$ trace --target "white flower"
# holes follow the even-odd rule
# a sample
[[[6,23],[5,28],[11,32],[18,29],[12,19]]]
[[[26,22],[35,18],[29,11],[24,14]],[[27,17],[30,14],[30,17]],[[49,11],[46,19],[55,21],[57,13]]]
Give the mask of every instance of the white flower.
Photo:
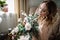
[[[23,36],[22,34],[18,40],[25,40],[24,34]]]
[[[22,35],[21,37],[20,35],[20,40],[24,40],[24,35]]]
[[[28,39],[30,38],[29,32],[25,37],[25,39],[29,40]]]
[[[32,28],[31,24],[27,22],[25,26],[25,30],[30,30]]]
[[[11,31],[12,35],[14,35],[14,30]]]
[[[13,30],[11,29],[13,28],[8,28],[9,31]]]
[[[19,18],[18,21],[18,23],[22,23],[22,18]]]
[[[17,26],[16,28],[14,28],[11,32],[13,36],[15,32],[16,33],[17,33],[19,29],[18,28]]]
[[[25,13],[26,12],[22,10],[20,11],[21,15],[26,16],[28,15]]]
[[[29,14],[29,16],[32,16],[32,14]]]
[[[21,13],[23,16],[27,16],[27,14],[23,11],[21,11]]]
[[[2,18],[0,16],[0,24],[2,22]]]
[[[20,39],[17,40],[29,40],[30,37],[28,33],[26,36],[22,35],[21,34]]]
[[[24,23],[25,21],[27,24],[28,20],[26,16],[24,19]]]

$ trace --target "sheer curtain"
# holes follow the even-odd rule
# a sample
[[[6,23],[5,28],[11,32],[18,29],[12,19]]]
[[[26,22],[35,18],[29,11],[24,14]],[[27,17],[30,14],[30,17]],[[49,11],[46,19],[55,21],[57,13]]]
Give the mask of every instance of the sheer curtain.
[[[14,13],[14,0],[6,0],[6,2],[8,5],[8,12],[6,13],[2,12],[4,11],[0,12],[1,15],[0,16],[2,18],[2,22],[0,24],[0,32],[7,32],[9,28],[13,28],[17,26],[17,15],[18,14]]]

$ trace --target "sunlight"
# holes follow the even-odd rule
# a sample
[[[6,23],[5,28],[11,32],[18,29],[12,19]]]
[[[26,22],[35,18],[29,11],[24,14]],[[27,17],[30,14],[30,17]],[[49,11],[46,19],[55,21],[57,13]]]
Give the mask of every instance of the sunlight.
[[[8,11],[14,13],[14,0],[6,0],[6,2],[8,5]]]

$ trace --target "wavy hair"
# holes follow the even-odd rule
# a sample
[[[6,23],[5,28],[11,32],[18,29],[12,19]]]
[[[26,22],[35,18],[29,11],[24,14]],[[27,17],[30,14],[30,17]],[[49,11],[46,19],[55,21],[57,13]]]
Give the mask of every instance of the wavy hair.
[[[46,17],[48,18],[45,20],[49,21],[52,21],[53,17],[55,17],[55,16],[57,12],[57,6],[55,2],[53,1],[44,1],[40,4],[45,3],[46,3],[46,4],[48,11],[48,15]],[[37,8],[37,10],[38,10],[38,9]]]

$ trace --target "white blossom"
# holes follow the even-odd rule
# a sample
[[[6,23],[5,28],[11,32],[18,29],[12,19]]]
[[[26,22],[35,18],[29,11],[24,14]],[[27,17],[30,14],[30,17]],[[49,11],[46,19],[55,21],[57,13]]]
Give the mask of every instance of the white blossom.
[[[16,33],[17,33],[19,29],[18,28],[17,26],[16,28],[14,28],[11,32],[13,36],[15,32]]]
[[[32,14],[29,14],[29,16],[32,16]]]
[[[13,28],[9,28],[7,29],[11,31],[12,29]]]
[[[28,33],[26,36],[22,35],[21,34],[20,39],[17,40],[29,40],[30,36]]]
[[[19,18],[18,21],[18,23],[22,23],[22,18]]]
[[[24,37],[28,39],[30,38],[30,37],[29,33],[28,32],[26,36]]]
[[[27,24],[28,20],[26,16],[24,19],[24,23],[25,21]]]
[[[21,13],[23,16],[27,16],[27,14],[23,11],[21,11]]]
[[[30,23],[26,23],[25,28],[25,30],[30,30],[32,27]]]

